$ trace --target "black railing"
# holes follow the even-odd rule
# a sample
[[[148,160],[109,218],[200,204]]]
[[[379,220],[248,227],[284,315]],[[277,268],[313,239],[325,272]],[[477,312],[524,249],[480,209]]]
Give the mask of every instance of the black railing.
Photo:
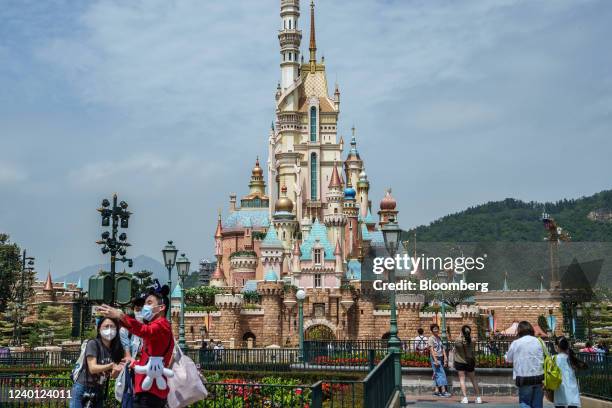
[[[279,349],[231,349],[217,350],[203,349],[198,351],[197,361],[202,369],[207,370],[232,370],[255,371],[289,371],[292,366],[299,363],[299,349],[277,348]]]
[[[576,374],[579,384],[580,393],[583,395],[612,401],[612,355],[606,355],[602,353],[579,353],[578,357],[588,365],[588,368],[583,370],[577,370]]]
[[[382,408],[386,407],[392,398],[395,390],[394,371],[394,359],[393,354],[387,354],[385,358],[368,375],[364,380],[363,407],[374,408]]]
[[[80,354],[80,350],[78,351],[38,351],[16,352],[12,352],[7,355],[0,356],[0,368],[29,367],[37,368],[52,367],[62,368],[74,366]]]

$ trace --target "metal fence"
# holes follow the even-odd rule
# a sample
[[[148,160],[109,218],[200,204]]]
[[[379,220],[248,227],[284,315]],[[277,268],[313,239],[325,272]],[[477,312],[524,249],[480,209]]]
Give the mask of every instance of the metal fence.
[[[368,375],[364,380],[364,384],[363,407],[380,408],[386,407],[389,403],[394,393],[394,387],[395,383],[394,378],[394,358],[393,354],[387,354],[385,358]]]
[[[292,366],[300,362],[298,349],[280,348],[278,349],[230,349],[218,350],[202,349],[197,351],[197,353],[187,353],[190,357],[195,354],[192,359],[204,370],[232,370],[255,371],[290,371]]]
[[[587,396],[612,401],[612,356],[599,353],[579,353],[578,357],[588,365],[588,368],[583,370],[577,370],[576,374],[579,384],[580,394]]]
[[[0,356],[0,368],[30,367],[35,368],[45,368],[49,367],[58,368],[72,367],[76,362],[80,354],[80,350],[76,351],[38,351],[16,352],[12,352],[8,354]]]

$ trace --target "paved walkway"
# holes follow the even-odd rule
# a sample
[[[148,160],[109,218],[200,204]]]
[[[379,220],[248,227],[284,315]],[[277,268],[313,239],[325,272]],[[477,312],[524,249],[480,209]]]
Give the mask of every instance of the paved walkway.
[[[431,396],[417,396],[415,401],[413,396],[407,396],[409,404],[408,407],[422,408],[432,408],[437,407],[446,408],[450,407],[457,408],[482,406],[483,408],[487,407],[506,408],[518,408],[518,397],[506,397],[508,396],[498,397],[492,396],[483,398],[483,405],[475,405],[473,397],[469,397],[470,401],[469,405],[461,404],[460,401],[461,397],[456,395],[449,398],[439,398]],[[551,408],[554,406],[546,401],[544,401],[544,407]]]

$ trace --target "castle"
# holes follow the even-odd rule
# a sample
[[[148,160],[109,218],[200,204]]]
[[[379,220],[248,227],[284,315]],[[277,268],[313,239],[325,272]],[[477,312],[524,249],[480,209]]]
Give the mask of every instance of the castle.
[[[223,218],[219,212],[215,235],[216,267],[210,278],[210,285],[224,288],[224,293],[215,297],[218,311],[210,313],[210,337],[223,340],[255,341],[258,346],[296,344],[298,340],[298,312],[295,288],[304,288],[307,294],[304,304],[304,326],[306,337],[324,337],[338,339],[380,339],[388,335],[390,311],[373,290],[361,281],[362,264],[365,255],[376,249],[385,250],[381,226],[398,218],[397,204],[389,189],[374,210],[369,195],[370,186],[362,156],[358,150],[354,127],[346,156],[344,139],[338,135],[341,95],[337,83],[330,95],[324,59],[317,59],[314,1],[310,5],[309,53],[307,62],[301,55],[300,0],[280,0],[280,79],[276,92],[276,117],[268,136],[268,159],[263,166],[257,157],[249,182],[249,192],[238,201],[236,194],[230,194],[229,213]],[[561,319],[561,298],[545,291],[524,309],[526,293],[517,293],[517,302],[507,301],[514,296],[507,291],[501,294],[490,292],[483,300],[487,307],[478,306],[478,297],[472,305],[462,305],[446,315],[446,323],[455,334],[463,324],[475,324],[476,316],[489,314],[489,310],[499,310],[505,325],[527,314],[537,321],[537,315],[552,312]],[[426,327],[439,316],[435,312],[421,312],[424,301],[422,295],[400,294],[397,299],[400,338],[413,338],[418,327]],[[260,300],[258,305],[247,303],[245,293],[257,292]]]

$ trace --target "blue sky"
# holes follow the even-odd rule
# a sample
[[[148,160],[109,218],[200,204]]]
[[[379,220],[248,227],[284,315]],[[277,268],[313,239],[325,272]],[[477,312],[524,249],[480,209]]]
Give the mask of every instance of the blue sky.
[[[193,261],[211,255],[217,207],[227,208],[228,193],[245,194],[255,155],[265,157],[268,130],[274,114],[274,93],[280,76],[277,31],[280,25],[279,0],[194,1],[59,1],[0,0],[0,228],[37,257],[39,272],[45,273],[49,259],[55,276],[105,260],[94,243],[100,231],[96,205],[115,190],[135,214],[127,234],[134,245],[129,254],[157,256],[165,240],[172,239]],[[612,24],[612,1],[520,1],[516,0],[430,1],[321,0],[317,2],[317,46],[325,59],[330,83],[338,81],[342,94],[340,132],[348,139],[353,124],[357,127],[358,147],[367,167],[375,207],[389,185],[398,199],[401,225],[406,229],[486,201],[510,197],[538,201],[577,197],[610,188],[612,140]],[[308,38],[308,2],[302,0],[301,29]]]

